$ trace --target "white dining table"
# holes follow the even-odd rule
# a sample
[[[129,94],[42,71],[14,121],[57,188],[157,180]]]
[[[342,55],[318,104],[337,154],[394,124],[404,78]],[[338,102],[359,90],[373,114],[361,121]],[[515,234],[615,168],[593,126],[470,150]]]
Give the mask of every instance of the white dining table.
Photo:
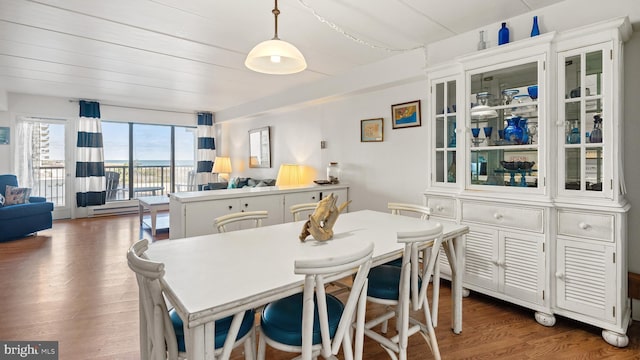
[[[294,274],[294,261],[298,259],[324,259],[364,245],[368,242],[374,242],[373,265],[379,265],[402,256],[403,245],[397,242],[397,232],[424,230],[435,225],[435,220],[421,220],[416,218],[368,210],[363,210],[340,215],[334,227],[333,239],[326,241],[317,241],[310,237],[303,243],[298,238],[304,222],[300,221],[237,231],[179,239],[157,241],[150,246],[146,253],[149,260],[165,263],[165,274],[162,283],[167,297],[185,323],[185,341],[190,360],[216,360],[213,350],[215,332],[214,321],[238,313],[238,322],[245,310],[259,307],[273,301],[302,291],[304,276]],[[443,222],[443,245],[452,269],[452,330],[458,334],[462,329],[462,272],[464,260],[465,234],[469,231],[467,226]],[[220,355],[219,359],[228,359],[230,350]]]

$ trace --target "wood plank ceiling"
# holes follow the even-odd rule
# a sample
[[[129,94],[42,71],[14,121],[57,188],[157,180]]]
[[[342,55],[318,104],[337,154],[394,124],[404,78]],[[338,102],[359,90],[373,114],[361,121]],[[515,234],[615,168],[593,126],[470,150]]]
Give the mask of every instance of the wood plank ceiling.
[[[0,91],[90,99],[117,104],[167,109],[219,111],[347,71],[352,68],[398,54],[384,49],[410,49],[562,1],[558,0],[497,0],[489,1],[467,0],[379,0],[359,1],[337,0],[279,0],[279,37],[297,46],[307,59],[308,69],[299,74],[278,76],[255,73],[244,67],[244,58],[254,45],[273,36],[272,0],[0,0]],[[361,43],[352,40],[346,34],[356,37]]]

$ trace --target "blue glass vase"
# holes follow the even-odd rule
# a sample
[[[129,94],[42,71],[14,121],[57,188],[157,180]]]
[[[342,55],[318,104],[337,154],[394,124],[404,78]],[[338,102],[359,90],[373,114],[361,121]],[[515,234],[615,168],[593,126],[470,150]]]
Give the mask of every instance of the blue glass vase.
[[[507,144],[521,144],[523,137],[523,130],[519,126],[520,116],[514,116],[507,119],[508,125],[504,130],[504,139]]]
[[[506,25],[506,22],[503,22],[499,31],[498,36],[498,45],[501,45],[509,43],[509,30]]]
[[[533,19],[533,24],[531,32],[531,38],[540,34],[540,32],[538,24],[538,20],[537,16],[534,16]]]

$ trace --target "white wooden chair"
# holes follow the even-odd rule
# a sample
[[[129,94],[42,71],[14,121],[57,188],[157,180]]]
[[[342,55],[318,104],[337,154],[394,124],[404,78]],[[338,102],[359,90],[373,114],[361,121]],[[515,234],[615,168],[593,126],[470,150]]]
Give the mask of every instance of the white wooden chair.
[[[220,233],[229,231],[227,225],[234,223],[246,221],[253,221],[255,227],[262,227],[262,220],[268,218],[268,211],[248,211],[246,212],[240,212],[224,215],[219,217],[215,219],[215,226]]]
[[[299,356],[304,360],[309,360],[320,355],[326,359],[334,359],[341,346],[346,360],[361,360],[364,341],[364,326],[366,301],[367,277],[370,269],[373,250],[373,244],[369,243],[366,247],[362,247],[349,254],[339,254],[331,258],[320,260],[297,260],[294,265],[296,274],[305,275],[304,291],[266,305],[261,315],[261,333],[259,337],[258,360],[265,359],[266,345],[288,352],[302,352],[303,348],[308,351]],[[354,269],[358,268],[347,302],[343,305],[335,296],[325,293],[325,279]],[[355,319],[355,348],[353,348],[351,330]],[[318,314],[319,323],[314,323],[314,313]]]
[[[317,206],[317,202],[313,202],[315,203],[304,203],[293,205],[290,207],[290,211],[293,216],[293,220],[295,221],[299,221],[304,219],[301,215],[306,214],[308,215],[314,212]]]
[[[395,203],[391,202],[387,205],[392,214],[399,215],[404,215],[411,214],[417,216],[423,220],[428,220],[431,214],[431,209],[427,207],[419,205],[403,203]],[[437,260],[434,269],[432,283],[433,283],[432,296],[432,314],[433,326],[437,327],[438,318],[439,298],[440,272],[440,264]],[[389,263],[397,266],[401,266],[401,259]],[[428,249],[423,256],[424,257],[429,256]]]
[[[421,216],[419,217],[424,220],[428,220],[431,214],[431,210],[427,207],[413,204],[399,203],[394,203],[390,202],[388,205],[388,209],[391,210],[391,213],[397,215],[401,215],[405,212],[416,214]]]
[[[161,280],[164,275],[164,264],[148,260],[144,257],[144,253],[148,248],[148,240],[144,239],[133,244],[128,251],[127,258],[129,267],[135,272],[139,289],[140,347],[141,359],[150,360],[170,359],[170,360],[187,358],[184,341],[184,329],[182,321],[174,309],[168,310],[162,289]],[[255,314],[253,310],[247,310],[244,315],[237,334],[236,341],[225,344],[227,336],[232,325],[234,317],[232,316],[216,321],[215,326],[216,331],[215,344],[210,345],[215,348],[215,352],[218,356],[224,351],[230,352],[236,347],[244,343],[245,360],[255,359],[255,333],[253,323]]]
[[[386,264],[370,269],[367,301],[369,301],[393,307],[384,314],[368,321],[365,325],[365,335],[378,342],[393,359],[406,360],[407,352],[408,337],[417,333],[421,334],[429,346],[435,359],[441,359],[433,325],[427,297],[428,280],[432,274],[442,240],[442,225],[438,224],[431,229],[424,231],[401,233],[397,234],[398,242],[406,244],[403,254],[402,267]],[[397,336],[387,337],[387,321],[394,317],[396,321]],[[421,272],[418,262],[419,252],[426,248],[431,248],[430,257],[425,259]],[[416,310],[423,309],[425,319],[424,323],[410,317],[409,313],[411,309]],[[381,324],[381,332],[376,332],[373,328]]]

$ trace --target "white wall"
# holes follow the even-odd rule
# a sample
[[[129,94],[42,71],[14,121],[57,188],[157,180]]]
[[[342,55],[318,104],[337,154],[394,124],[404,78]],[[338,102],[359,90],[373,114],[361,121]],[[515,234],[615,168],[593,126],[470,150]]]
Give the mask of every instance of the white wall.
[[[0,174],[14,172],[12,148],[15,143],[15,121],[19,116],[42,117],[68,120],[74,127],[79,114],[79,105],[77,101],[72,102],[65,98],[9,93],[6,100],[8,110],[2,112],[2,94],[0,91],[0,126],[11,128],[11,145],[0,145]],[[194,126],[198,123],[195,113],[161,111],[104,105],[104,103],[101,107],[101,116],[103,120],[157,124],[168,124]],[[74,147],[75,139],[68,139],[68,146]]]
[[[342,171],[341,182],[350,184],[351,210],[374,209],[386,211],[387,201],[419,202],[426,186],[427,172],[424,154],[427,135],[427,126],[391,130],[391,104],[400,103],[420,99],[424,104],[426,93],[426,79],[349,98],[285,113],[265,115],[255,119],[221,123],[218,154],[232,156],[233,176],[275,178],[281,163],[297,163],[313,167],[317,171],[316,179],[325,179],[327,165],[333,161],[338,162]],[[246,166],[248,155],[248,129],[271,125],[272,169],[251,169]],[[360,142],[360,120],[372,118],[384,118],[384,142]],[[320,150],[320,141],[326,141],[326,149]]]

